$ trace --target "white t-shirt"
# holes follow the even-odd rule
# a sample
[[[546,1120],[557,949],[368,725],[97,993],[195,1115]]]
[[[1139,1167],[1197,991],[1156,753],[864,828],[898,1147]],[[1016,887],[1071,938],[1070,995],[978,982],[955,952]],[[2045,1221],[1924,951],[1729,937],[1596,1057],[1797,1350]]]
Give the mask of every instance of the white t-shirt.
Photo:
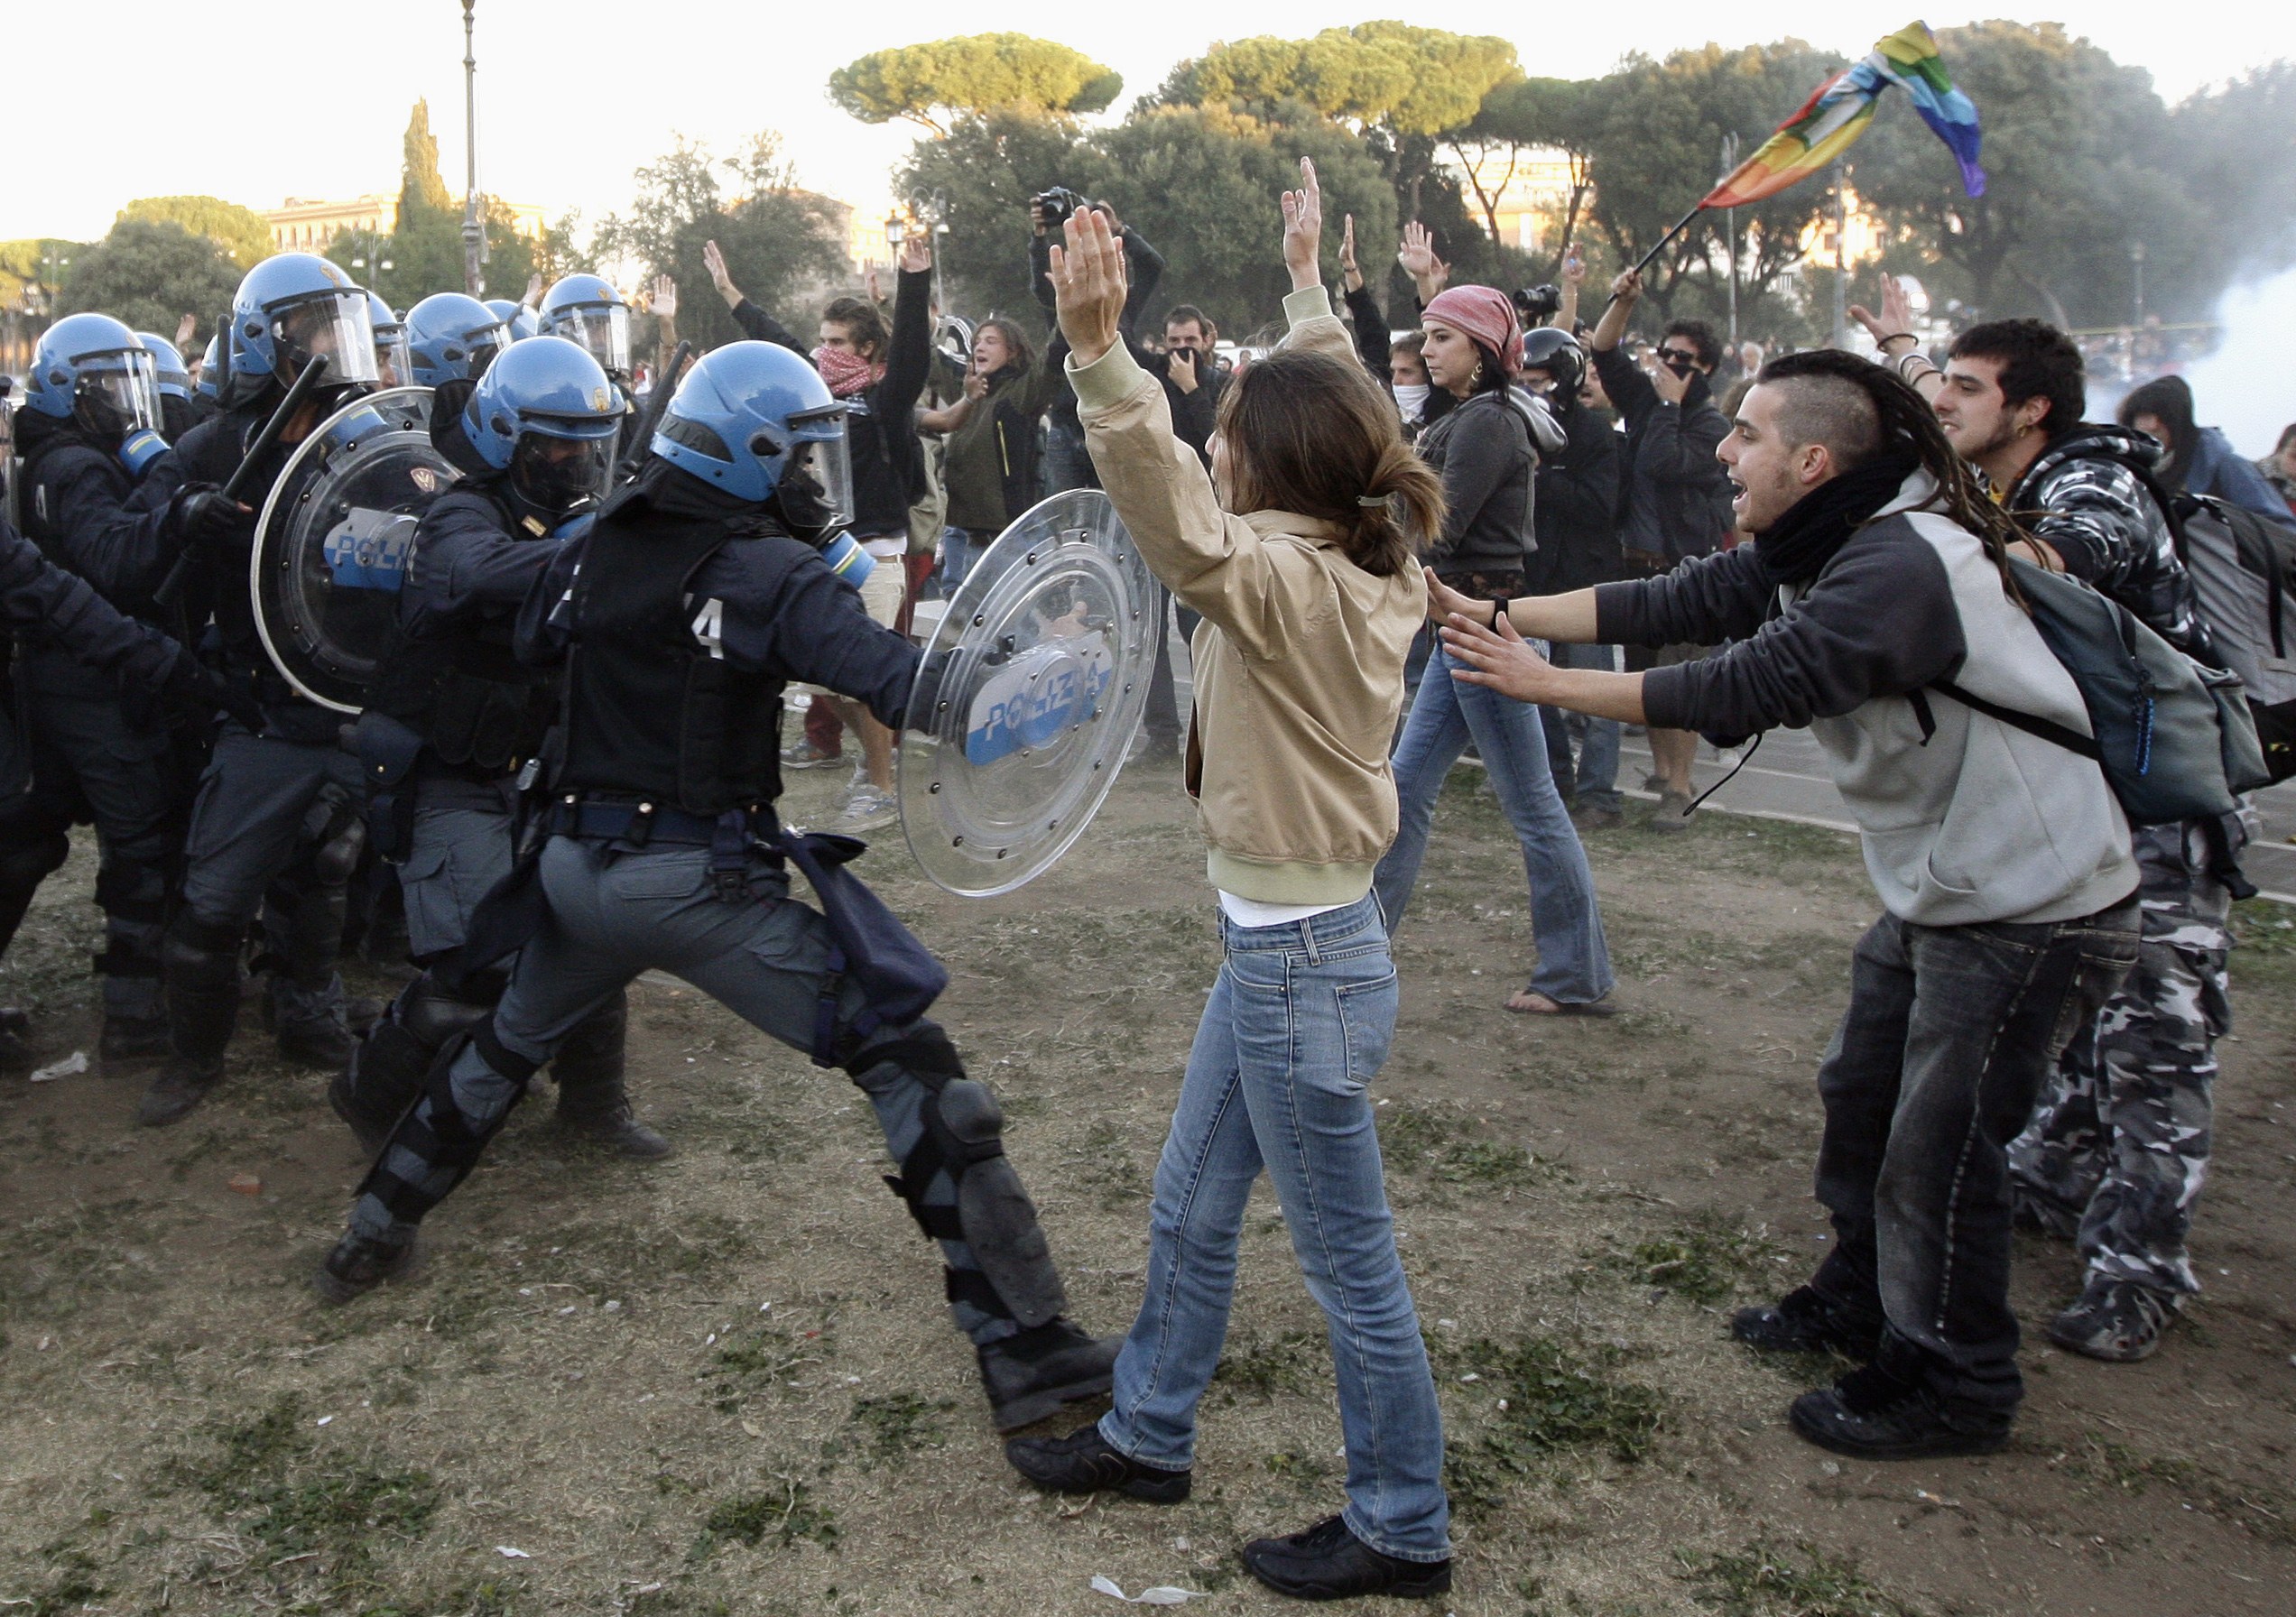
[[[1270,904],[1243,898],[1225,890],[1217,890],[1223,912],[1240,928],[1263,928],[1290,924],[1348,906],[1345,904]]]
[[[908,546],[908,538],[904,534],[859,540],[862,549],[875,560],[897,560],[905,555]]]

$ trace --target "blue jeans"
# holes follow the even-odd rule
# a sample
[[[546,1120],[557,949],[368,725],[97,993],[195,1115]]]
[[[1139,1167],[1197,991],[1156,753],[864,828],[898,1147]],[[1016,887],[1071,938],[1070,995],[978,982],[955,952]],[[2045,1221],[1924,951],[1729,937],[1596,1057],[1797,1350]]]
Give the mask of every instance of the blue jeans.
[[[1264,1166],[1275,1185],[1309,1291],[1327,1315],[1347,1459],[1346,1526],[1360,1541],[1397,1558],[1431,1563],[1449,1556],[1440,1409],[1417,1317],[1395,1246],[1367,1084],[1386,1058],[1398,1008],[1398,983],[1374,899],[1287,925],[1246,929],[1221,917],[1225,957],[1194,1041],[1180,1099],[1155,1176],[1145,1298],[1114,1370],[1113,1407],[1098,1428],[1111,1446],[1149,1465],[1182,1470],[1193,1465],[1196,1408],[1218,1363],[1232,1298],[1239,1234],[1250,1190]]]
[[[1621,736],[1620,723],[1551,707],[1541,707],[1551,767],[1560,794],[1589,809],[1616,813],[1623,809],[1623,799],[1616,785]],[[1555,644],[1551,660],[1556,667],[1617,672],[1617,648],[1600,644]],[[1574,762],[1570,745],[1578,738],[1580,750]]]
[[[1523,853],[1539,962],[1529,988],[1560,1003],[1589,1003],[1605,998],[1615,984],[1586,854],[1552,781],[1539,709],[1482,686],[1460,683],[1449,676],[1456,665],[1439,643],[1432,651],[1393,762],[1401,810],[1398,836],[1376,869],[1374,887],[1391,930],[1401,923],[1423,859],[1435,803],[1449,769],[1472,738]]]

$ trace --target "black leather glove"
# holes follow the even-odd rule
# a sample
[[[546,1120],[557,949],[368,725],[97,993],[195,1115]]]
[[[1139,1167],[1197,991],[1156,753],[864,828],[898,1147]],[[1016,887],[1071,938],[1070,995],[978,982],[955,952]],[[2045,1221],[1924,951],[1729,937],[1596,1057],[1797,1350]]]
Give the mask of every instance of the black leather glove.
[[[190,727],[210,725],[218,712],[227,713],[251,731],[261,734],[265,723],[262,709],[248,694],[237,688],[188,651],[180,652],[162,686],[160,695],[171,721]]]
[[[226,496],[219,488],[209,485],[190,485],[176,495],[175,525],[189,542],[203,548],[244,551],[253,541],[255,514],[249,508]]]

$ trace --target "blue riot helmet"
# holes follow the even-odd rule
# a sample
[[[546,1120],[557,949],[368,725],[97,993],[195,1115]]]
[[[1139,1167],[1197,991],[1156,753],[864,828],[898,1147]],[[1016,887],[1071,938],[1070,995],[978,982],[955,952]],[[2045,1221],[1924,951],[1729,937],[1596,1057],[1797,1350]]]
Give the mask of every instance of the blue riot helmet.
[[[311,254],[288,253],[264,259],[247,273],[233,299],[231,365],[234,375],[291,383],[312,357],[324,354],[329,361],[326,384],[373,383],[379,380],[368,296],[338,265]]]
[[[463,434],[484,463],[507,476],[512,491],[542,511],[560,514],[603,493],[611,470],[624,408],[622,397],[596,361],[577,345],[562,338],[541,337],[513,345],[480,376],[463,411]]]
[[[815,540],[851,520],[853,502],[845,405],[833,398],[820,376],[802,356],[780,345],[745,340],[715,349],[695,364],[680,382],[649,446],[652,453],[701,481],[749,503],[778,503],[783,520],[799,536]]]
[[[218,335],[211,337],[204,351],[201,370],[196,390],[199,394],[212,402],[219,399],[218,377],[219,374],[221,337]]]
[[[561,337],[579,343],[611,374],[627,375],[630,372],[630,308],[612,284],[596,274],[578,273],[562,277],[544,293],[537,319],[541,332]]]
[[[162,398],[172,398],[188,402],[191,395],[190,377],[180,351],[170,340],[155,333],[139,331],[133,334],[153,359],[157,389]]]
[[[412,365],[405,325],[384,300],[369,289],[367,296],[380,383],[386,387],[409,385],[412,380]]]
[[[477,380],[511,343],[511,334],[490,306],[461,293],[443,292],[423,299],[408,311],[405,321],[412,379],[416,384],[435,387],[451,380]]]
[[[513,342],[523,340],[540,334],[540,327],[535,314],[522,304],[509,299],[490,299],[486,300],[486,305],[505,327]]]
[[[26,395],[27,407],[54,419],[74,419],[92,436],[109,448],[139,430],[156,430],[162,420],[154,359],[125,324],[105,314],[84,313],[69,316],[48,328],[35,349]]]

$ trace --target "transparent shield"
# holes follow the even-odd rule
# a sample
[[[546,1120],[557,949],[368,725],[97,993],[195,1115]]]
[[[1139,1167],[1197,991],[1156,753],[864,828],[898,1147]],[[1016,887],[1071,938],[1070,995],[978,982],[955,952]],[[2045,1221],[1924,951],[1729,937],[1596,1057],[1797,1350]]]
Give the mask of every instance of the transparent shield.
[[[322,423],[297,449],[275,483],[260,516],[249,571],[258,633],[274,665],[300,692],[323,706],[350,714],[360,710],[378,659],[390,642],[416,526],[431,502],[460,476],[431,444],[429,432],[431,390],[402,387],[354,401]]]
[[[1050,867],[1082,834],[1115,781],[1142,719],[1153,659],[1152,615],[1160,601],[1153,578],[1104,493],[1081,489],[1055,496],[1022,516],[975,564],[934,635],[906,720],[899,760],[898,791],[904,833],[918,864],[937,884],[959,895],[986,896],[1014,890]]]
[[[302,299],[278,310],[273,317],[273,334],[289,375],[299,373],[311,357],[324,354],[329,362],[326,382],[329,386],[377,383],[380,379],[368,300],[363,291],[351,290]]]
[[[127,430],[157,429],[162,424],[156,367],[150,353],[141,349],[83,356],[77,361],[77,393],[99,397]]]

